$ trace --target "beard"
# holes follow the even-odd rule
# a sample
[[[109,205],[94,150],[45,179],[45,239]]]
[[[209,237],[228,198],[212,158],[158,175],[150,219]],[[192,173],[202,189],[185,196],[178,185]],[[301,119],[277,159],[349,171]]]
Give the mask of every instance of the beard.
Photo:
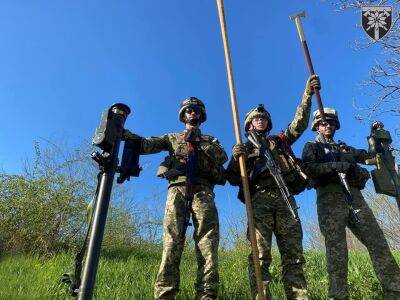
[[[198,126],[200,123],[200,118],[196,117],[188,117],[190,118],[186,118],[185,123],[186,123],[192,126]]]

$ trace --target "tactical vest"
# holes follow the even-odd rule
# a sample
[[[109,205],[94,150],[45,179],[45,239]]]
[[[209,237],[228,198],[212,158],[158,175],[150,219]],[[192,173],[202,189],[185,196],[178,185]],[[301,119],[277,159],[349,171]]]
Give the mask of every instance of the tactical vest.
[[[326,150],[324,145],[321,142],[313,141],[313,149],[317,162],[323,163],[336,161],[347,162],[351,164],[351,166],[345,175],[350,186],[360,189],[365,188],[366,183],[370,177],[370,175],[367,169],[360,167],[355,159],[354,148],[347,146],[345,143],[341,142],[337,144],[328,144],[326,145],[330,150],[332,152],[333,156]],[[340,180],[336,172],[331,173],[315,179],[314,187],[325,186],[332,183],[340,183]]]
[[[267,140],[269,151],[275,162],[280,168],[283,177],[291,192],[296,195],[303,191],[307,185],[308,181],[307,177],[301,169],[301,159],[296,158],[289,144],[283,134],[272,136],[267,136]],[[248,156],[249,162],[249,174],[251,189],[254,192],[261,189],[276,188],[277,186],[275,181],[267,169],[262,170],[262,172],[257,172],[257,168],[264,165],[265,158],[259,150],[254,148],[250,142],[246,142],[247,145],[251,152]]]
[[[228,159],[226,153],[219,143],[217,139],[207,135],[201,135],[199,144],[197,148],[197,163],[195,175],[196,180],[196,184],[211,186],[217,184],[224,185],[226,180],[225,170],[223,165]],[[184,133],[172,133],[168,135],[173,149],[160,165],[157,174],[157,176],[167,179],[169,181],[169,185],[175,185],[184,184],[186,180],[185,171],[186,171],[187,151],[187,144],[184,140]]]

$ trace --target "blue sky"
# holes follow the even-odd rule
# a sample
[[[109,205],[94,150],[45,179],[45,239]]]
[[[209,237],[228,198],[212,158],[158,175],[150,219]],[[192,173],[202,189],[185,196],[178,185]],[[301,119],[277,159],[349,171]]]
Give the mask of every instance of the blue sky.
[[[23,160],[33,157],[33,140],[44,138],[55,142],[67,140],[71,147],[91,138],[99,121],[101,112],[115,102],[125,102],[133,111],[125,126],[140,135],[151,136],[182,130],[183,126],[176,118],[181,100],[191,95],[204,100],[209,118],[202,126],[203,132],[217,137],[229,154],[235,141],[223,50],[216,5],[215,1],[142,0],[137,1],[1,1],[0,6],[0,100],[3,108],[0,123],[0,169],[7,173],[21,173]],[[357,10],[337,14],[329,1],[225,1],[225,7],[239,111],[242,121],[246,112],[258,103],[263,103],[273,116],[273,133],[284,129],[291,120],[303,92],[307,71],[295,25],[289,18],[291,14],[306,10],[306,17],[303,22],[316,73],[320,75],[322,86],[321,95],[326,106],[333,106],[338,109],[342,125],[337,137],[356,147],[367,147],[368,124],[356,121],[353,101],[360,105],[370,103],[375,99],[362,92],[358,84],[368,77],[368,70],[376,60],[384,60],[376,47],[356,52],[352,48],[355,39],[364,35],[361,29],[354,26],[360,22],[360,14]],[[141,157],[146,167],[141,177],[127,184],[136,202],[146,205],[146,197],[156,189],[164,192],[167,183],[155,177],[158,164],[166,154]],[[236,200],[236,189],[228,186],[216,188],[216,200],[223,229],[233,219],[244,215],[244,206]],[[300,215],[303,219],[316,218],[314,191],[299,195]],[[309,129],[294,146],[295,153],[299,155],[305,142],[313,138],[313,134]],[[386,117],[386,127],[394,129],[397,125],[394,118]]]

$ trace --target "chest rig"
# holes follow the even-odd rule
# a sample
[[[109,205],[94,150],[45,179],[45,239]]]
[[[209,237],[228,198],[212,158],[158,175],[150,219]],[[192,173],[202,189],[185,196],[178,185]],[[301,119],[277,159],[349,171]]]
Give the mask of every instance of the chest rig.
[[[338,143],[324,143],[317,141],[315,143],[317,150],[315,154],[318,162],[324,163],[337,161],[342,162],[348,162],[351,166],[347,172],[347,180],[350,186],[362,189],[364,188],[366,183],[370,177],[368,170],[359,166],[357,162],[356,154],[356,150],[343,142],[339,140]],[[336,173],[332,172],[331,174],[328,174],[317,179],[316,186],[324,186],[330,183],[339,183],[340,181]],[[328,152],[331,151],[331,154]]]
[[[185,132],[181,133],[168,134],[171,147],[170,152],[161,164],[156,175],[166,179],[172,184],[184,182],[187,175],[187,163],[190,155],[195,155],[196,157],[194,166],[192,171],[195,177],[195,182],[199,184],[205,184],[209,185],[220,184],[225,184],[225,172],[223,165],[227,160],[227,155],[219,143],[218,140],[210,136],[198,134],[191,137],[191,142],[189,143],[185,137]],[[194,151],[190,151],[190,147],[194,147]]]
[[[280,134],[266,137],[263,135],[258,135],[258,140],[261,146],[262,147],[256,148],[252,143],[247,143],[251,154],[248,155],[249,161],[249,178],[255,188],[267,188],[276,186],[275,182],[270,173],[266,165],[265,151],[268,151],[279,169],[285,181],[293,194],[297,194],[304,190],[308,181],[307,177],[301,168],[301,161],[295,157],[293,152],[283,133]]]

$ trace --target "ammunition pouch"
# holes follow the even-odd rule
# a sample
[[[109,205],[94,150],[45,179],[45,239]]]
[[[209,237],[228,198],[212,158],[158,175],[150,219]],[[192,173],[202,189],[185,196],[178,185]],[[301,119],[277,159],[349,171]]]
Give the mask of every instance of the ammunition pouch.
[[[184,176],[185,174],[185,172],[175,169],[171,169],[166,171],[160,175],[157,176],[167,179],[169,181],[173,180],[178,177],[180,176]]]
[[[282,175],[284,180],[292,194],[296,195],[302,192],[309,184],[309,179],[306,175],[302,170],[301,160],[297,158],[292,154],[290,150],[284,149],[279,149],[278,153],[272,154],[274,159],[278,164],[281,170]],[[259,157],[254,160],[253,169],[250,174],[250,185],[261,186],[262,188],[266,188],[275,187],[276,185],[275,181],[270,174],[263,157]],[[255,149],[256,151],[259,149]],[[256,154],[255,152],[252,154]]]
[[[199,158],[197,164],[197,169],[195,175],[196,179],[199,183],[204,181],[209,182],[211,186],[217,184],[224,185],[226,181],[226,173],[224,167],[221,165],[211,165],[209,159],[205,157],[204,153],[199,152]],[[186,163],[181,159],[172,155],[165,157],[164,161],[160,165],[157,172],[158,177],[164,178],[170,182],[170,183],[177,179],[181,176],[186,176]]]
[[[366,183],[370,177],[370,175],[367,169],[361,167],[356,164],[351,166],[348,171],[346,175],[346,179],[350,186],[361,190],[365,188]],[[338,175],[336,171],[333,171],[331,174],[322,176],[315,180],[315,184],[311,187],[317,188],[318,187],[323,187],[329,184],[335,183],[340,184],[340,180]]]
[[[305,190],[309,183],[308,177],[302,176],[297,170],[293,169],[288,174],[283,174],[283,178],[287,186],[292,194],[296,195],[300,193]],[[276,183],[274,179],[271,175],[265,176],[266,171],[264,174],[254,180],[250,182],[250,186],[254,187],[254,193],[259,190],[262,189],[274,188],[277,187]]]
[[[207,173],[199,172],[198,176],[204,178],[208,179],[212,184],[223,185],[226,183],[226,172],[223,166],[221,165],[216,165]]]
[[[221,165],[225,164],[228,160],[228,158],[225,151],[224,150],[217,141],[216,139],[211,143],[200,143],[199,147],[202,153],[203,152],[204,153],[213,165]]]
[[[173,156],[170,155],[165,157],[163,162],[160,165],[157,171],[157,177],[165,178],[169,181],[173,180],[180,176],[184,176],[185,175],[185,171],[186,165],[177,158]]]
[[[287,175],[286,174],[285,179],[287,184],[292,194],[297,195],[304,191],[309,184],[310,184],[309,181],[308,177],[305,177],[300,174],[297,170],[292,170],[294,171]]]
[[[298,172],[297,170],[293,169],[290,173],[282,175],[288,188],[290,192],[294,195],[298,194],[305,190],[305,188],[309,186],[310,183],[308,177],[305,177]],[[268,170],[263,173],[253,181],[250,181],[249,187],[250,189],[250,195],[253,196],[257,192],[261,190],[268,189],[278,189],[277,185],[274,178],[269,174]],[[243,204],[245,201],[242,186],[240,183],[239,190],[237,197]]]
[[[368,170],[357,165],[350,167],[346,177],[348,182],[350,186],[355,187],[361,190],[365,188],[366,183],[370,177]]]

